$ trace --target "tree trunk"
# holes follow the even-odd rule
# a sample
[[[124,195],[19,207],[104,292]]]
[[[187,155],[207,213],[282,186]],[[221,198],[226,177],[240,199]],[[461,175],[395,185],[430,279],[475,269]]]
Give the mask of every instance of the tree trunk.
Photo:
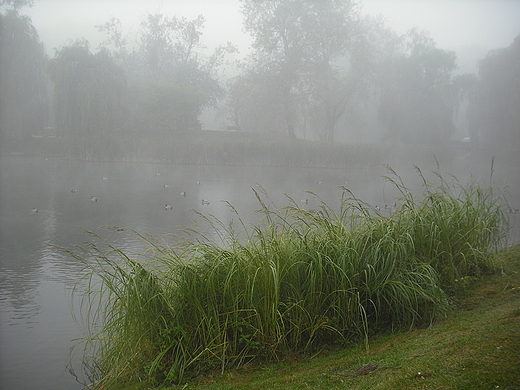
[[[292,120],[288,102],[287,103],[287,99],[284,104],[284,109],[286,124],[289,138],[296,138],[293,121]]]
[[[328,120],[326,125],[327,127],[327,141],[330,143],[334,143],[335,129],[335,123],[332,121]]]
[[[333,112],[330,112],[333,110],[329,107],[329,103],[327,100],[327,106],[325,110],[326,124],[326,136],[327,142],[332,143],[334,142],[335,130],[335,122],[336,124],[335,116]]]

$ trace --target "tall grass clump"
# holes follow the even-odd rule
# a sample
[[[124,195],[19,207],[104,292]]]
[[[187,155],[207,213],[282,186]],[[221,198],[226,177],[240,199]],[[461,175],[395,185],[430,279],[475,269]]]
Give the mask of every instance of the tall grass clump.
[[[435,174],[440,184],[434,184],[426,180],[419,168],[416,168],[423,181],[423,192],[420,199],[416,200],[395,173],[390,169],[392,176],[386,178],[401,190],[403,202],[400,211],[393,216],[398,222],[404,224],[414,243],[416,255],[423,261],[432,265],[440,276],[443,288],[448,288],[465,277],[479,276],[494,269],[497,265],[496,251],[506,245],[508,234],[508,215],[504,212],[506,204],[502,194],[496,194],[494,188],[472,180],[465,186],[452,176],[449,181],[436,171]]]
[[[77,257],[87,264],[88,289],[84,295],[84,306],[90,326],[86,342],[93,354],[89,364],[94,388],[111,388],[116,384],[139,381],[155,384],[178,382],[184,377],[208,369],[225,369],[255,358],[279,359],[288,353],[313,351],[326,345],[364,340],[368,349],[369,335],[430,324],[450,308],[452,287],[462,278],[477,276],[496,268],[495,250],[504,242],[506,222],[499,198],[494,197],[492,191],[472,182],[467,186],[443,180],[436,186],[424,180],[424,195],[417,201],[392,170],[393,175],[387,178],[401,190],[402,195],[396,212],[385,216],[378,209],[359,200],[344,187],[341,208],[336,212],[323,203],[315,210],[302,210],[290,197],[287,207],[275,208],[263,190],[253,190],[259,201],[261,218],[255,225],[245,226],[237,214],[238,234],[233,224],[228,226],[213,217],[199,214],[217,233],[219,244],[210,239],[201,230],[187,229],[188,238],[172,247],[151,238],[146,238],[150,248],[145,258],[135,258],[109,245],[105,251],[95,244],[87,245]]]

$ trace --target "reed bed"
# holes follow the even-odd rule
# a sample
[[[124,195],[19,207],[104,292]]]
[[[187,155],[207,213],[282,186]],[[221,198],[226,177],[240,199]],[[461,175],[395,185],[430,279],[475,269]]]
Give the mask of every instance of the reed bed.
[[[208,131],[200,134],[178,136],[166,138],[158,142],[154,139],[131,140],[125,139],[120,139],[117,144],[116,153],[106,156],[117,156],[132,161],[132,156],[149,161],[159,161],[164,163],[181,164],[213,165],[295,167],[330,168],[345,168],[351,166],[375,166],[382,163],[386,151],[382,151],[380,147],[371,145],[357,145],[335,144],[277,137],[270,137],[259,135],[253,135],[224,134],[216,132]],[[141,150],[136,150],[137,144]]]
[[[459,153],[454,149],[447,148],[435,150],[423,149],[416,147],[405,148],[394,145],[329,143],[288,138],[266,134],[242,133],[229,133],[214,131],[202,131],[191,134],[177,134],[170,136],[145,137],[140,134],[128,134],[120,133],[80,140],[74,140],[70,138],[36,138],[29,140],[21,140],[6,138],[0,145],[0,152],[10,153],[16,151],[27,153],[40,153],[57,157],[90,161],[114,161],[209,165],[260,166],[348,169],[354,167],[375,167],[405,153],[417,161],[433,152],[448,163]]]
[[[315,210],[303,210],[290,198],[287,207],[276,208],[262,189],[253,191],[259,200],[261,220],[253,226],[245,226],[238,215],[233,224],[227,225],[211,216],[199,215],[217,233],[219,243],[209,239],[202,230],[186,229],[186,238],[172,247],[151,237],[144,237],[150,248],[142,257],[129,255],[113,247],[90,244],[74,255],[87,264],[84,280],[88,281],[83,304],[89,326],[86,345],[92,354],[88,360],[95,388],[110,388],[126,382],[143,381],[153,384],[175,383],[202,370],[233,367],[255,358],[279,359],[290,353],[311,353],[328,345],[364,341],[367,349],[370,336],[380,332],[397,331],[415,326],[426,326],[446,314],[452,304],[451,296],[462,281],[499,269],[500,263],[495,250],[505,244],[507,236],[507,216],[501,196],[495,196],[492,189],[475,182],[464,187],[455,180],[447,181],[439,174],[440,184],[434,185],[424,180],[423,193],[417,201],[392,170],[387,178],[402,191],[395,212],[387,215],[358,199],[344,187],[341,209],[336,212],[323,203]]]

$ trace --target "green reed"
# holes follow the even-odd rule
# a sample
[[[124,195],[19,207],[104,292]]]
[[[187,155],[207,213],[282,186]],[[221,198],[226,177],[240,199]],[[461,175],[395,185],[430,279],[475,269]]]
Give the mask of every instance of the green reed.
[[[480,275],[494,268],[496,264],[495,251],[506,245],[508,232],[508,219],[505,210],[506,203],[501,194],[496,194],[492,186],[486,186],[476,181],[472,181],[464,187],[453,176],[448,182],[440,173],[435,173],[440,184],[434,185],[426,180],[419,169],[416,168],[423,180],[423,195],[421,201],[415,201],[403,185],[392,178],[386,178],[401,189],[404,201],[400,212],[396,214],[396,218],[412,236],[417,256],[423,261],[430,263],[440,275],[443,287],[447,287],[464,277]],[[392,170],[393,178],[399,178]]]
[[[105,250],[94,244],[87,245],[77,257],[84,260],[88,270],[84,277],[89,281],[84,303],[90,326],[86,343],[93,348],[92,369],[96,388],[111,388],[116,383],[146,380],[153,384],[179,382],[187,373],[194,374],[201,370],[232,367],[254,358],[278,359],[291,352],[311,352],[326,345],[352,342],[363,338],[368,349],[369,336],[377,332],[394,331],[418,325],[428,325],[448,310],[451,304],[450,295],[459,280],[495,270],[498,263],[493,253],[505,242],[507,222],[500,197],[494,197],[493,190],[473,182],[464,187],[455,180],[448,182],[439,174],[440,185],[433,185],[424,179],[423,196],[417,201],[392,170],[388,179],[401,190],[402,196],[394,213],[385,216],[378,210],[358,199],[344,187],[341,208],[336,212],[323,203],[315,210],[303,210],[290,198],[288,207],[276,208],[263,190],[253,190],[259,201],[261,219],[257,224],[246,227],[238,215],[233,224],[228,225],[210,216],[198,214],[217,234],[219,243],[209,239],[201,229],[186,229],[188,238],[171,247],[150,237],[143,237],[150,246],[144,259],[135,258],[110,246]]]

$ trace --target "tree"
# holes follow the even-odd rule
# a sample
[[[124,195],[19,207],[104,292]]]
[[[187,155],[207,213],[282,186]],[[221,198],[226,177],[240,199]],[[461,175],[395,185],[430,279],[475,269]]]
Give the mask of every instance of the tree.
[[[408,143],[422,143],[439,144],[449,140],[454,130],[453,119],[454,110],[456,105],[452,74],[456,67],[456,58],[455,53],[442,50],[436,47],[434,41],[425,33],[412,29],[403,39],[403,53],[391,59],[387,64],[387,76],[384,81],[379,108],[379,118],[387,126],[387,138]]]
[[[199,129],[200,125],[198,118],[203,108],[215,104],[222,93],[222,89],[215,75],[215,71],[224,55],[234,49],[230,46],[219,47],[212,56],[206,59],[198,52],[203,48],[199,41],[205,20],[201,15],[192,20],[175,17],[169,18],[161,14],[148,14],[141,25],[142,29],[138,49],[131,58],[135,61],[128,78],[134,83],[135,91],[143,104],[142,117],[148,129],[161,134]]]
[[[0,99],[0,108],[1,126],[0,130],[3,135],[18,137],[28,137],[39,132],[43,129],[48,118],[48,101],[45,68],[47,60],[43,45],[40,41],[38,34],[29,17],[20,15],[17,10],[11,9],[4,14],[0,14],[0,88],[1,92]]]
[[[279,86],[279,77],[267,66],[259,66],[260,62],[257,60],[249,67],[245,67],[240,75],[237,76],[231,81],[228,93],[229,98],[228,102],[231,109],[231,116],[229,118],[238,129],[246,129],[249,131],[259,132],[278,133],[287,126],[287,107],[282,104],[284,97],[283,92]],[[289,113],[290,118],[296,115]]]
[[[470,134],[473,140],[480,140],[484,145],[505,146],[520,148],[520,36],[517,36],[509,47],[490,51],[484,59],[480,61],[478,79],[475,89],[475,98],[470,107]]]
[[[95,55],[90,52],[88,42],[80,40],[68,46],[61,48],[50,62],[49,71],[51,78],[54,83],[56,114],[56,119],[59,135],[73,140],[76,146],[86,151],[100,140],[107,140],[107,136],[119,128],[123,127],[124,121],[126,90],[126,80],[122,69],[113,62],[108,50],[102,50]]]
[[[0,8],[2,8],[6,10],[12,10],[17,11],[22,8],[26,6],[31,7],[33,6],[34,2],[33,0],[0,0]]]
[[[361,19],[358,8],[353,1],[336,0],[316,1],[308,0],[272,1],[243,0],[244,27],[253,36],[255,53],[249,60],[250,64],[248,80],[253,81],[252,73],[264,74],[264,79],[258,79],[264,87],[250,88],[252,92],[265,94],[257,97],[261,102],[266,93],[277,103],[276,115],[282,108],[285,119],[285,128],[289,137],[295,137],[298,123],[303,133],[309,127],[323,139],[334,143],[337,124],[355,98],[360,98],[367,85],[368,77],[371,72],[369,64],[374,58],[375,44],[379,42],[372,39],[379,27],[374,20]]]
[[[132,118],[129,124],[130,130],[136,133],[162,137],[185,131],[196,130],[201,128],[198,118],[205,107],[216,105],[223,92],[217,77],[217,70],[226,54],[237,50],[229,44],[217,47],[212,55],[206,56],[201,53],[205,46],[199,44],[205,20],[202,15],[190,20],[183,17],[169,17],[159,13],[146,15],[142,21],[133,49],[129,50],[127,39],[122,30],[121,23],[117,18],[111,18],[97,29],[108,36],[103,45],[112,49],[112,57],[124,69],[128,86],[128,111]]]
[[[294,111],[301,84],[301,74],[307,48],[305,39],[307,35],[304,16],[308,14],[307,11],[311,2],[291,0],[287,1],[277,0],[260,1],[256,0],[242,0],[242,11],[244,15],[244,29],[253,36],[253,47],[256,51],[257,69],[260,65],[269,71],[268,78],[274,80],[277,86],[276,95],[280,97],[279,103],[283,110],[286,129],[288,136],[292,138],[296,137],[295,132],[295,122]]]
[[[111,17],[105,24],[101,25],[95,26],[99,32],[107,34],[106,40],[101,44],[106,47],[112,44],[116,51],[125,51],[125,46],[127,45],[127,41],[126,37],[123,37],[122,26],[120,19],[113,17]]]
[[[393,51],[395,37],[384,25],[381,19],[368,17],[361,18],[355,6],[347,2],[319,2],[312,21],[311,35],[314,41],[311,47],[315,57],[310,60],[307,75],[307,82],[311,88],[311,109],[314,113],[314,118],[319,118],[315,126],[322,138],[330,142],[335,142],[338,121],[349,113],[349,109],[353,109],[369,97],[369,91],[373,83],[377,65]]]

